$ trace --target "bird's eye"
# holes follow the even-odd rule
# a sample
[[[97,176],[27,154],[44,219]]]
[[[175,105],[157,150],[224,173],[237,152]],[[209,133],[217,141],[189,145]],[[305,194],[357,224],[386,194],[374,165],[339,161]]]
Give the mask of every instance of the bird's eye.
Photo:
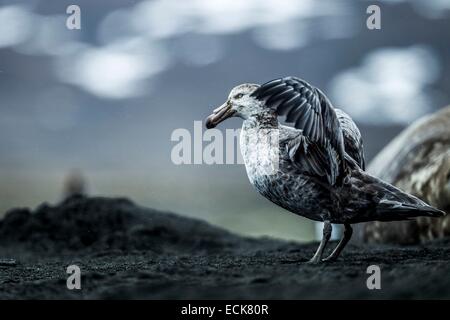
[[[234,96],[236,97],[234,97],[235,99],[239,99],[243,97],[244,95],[241,93],[238,94]]]

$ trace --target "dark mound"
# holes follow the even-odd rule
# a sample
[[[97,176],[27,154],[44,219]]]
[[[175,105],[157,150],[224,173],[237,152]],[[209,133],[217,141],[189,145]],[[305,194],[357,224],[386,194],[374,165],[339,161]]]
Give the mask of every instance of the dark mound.
[[[28,209],[15,209],[8,212],[0,223],[0,242],[2,246],[19,247],[24,250],[49,254],[77,251],[120,250],[149,250],[156,253],[181,252],[211,252],[232,247],[238,244],[241,239],[222,229],[213,226],[203,221],[179,216],[137,206],[127,199],[91,198],[75,196],[55,206],[44,204],[40,206],[33,212]]]
[[[251,239],[235,235],[202,221],[140,207],[125,199],[73,197],[56,206],[42,205],[33,212],[26,209],[11,210],[0,223],[0,299],[18,299],[125,298],[180,299],[195,298],[218,299],[292,299],[325,298],[337,299],[354,298],[450,298],[450,241],[444,240],[420,246],[406,247],[349,245],[338,262],[319,265],[311,265],[304,263],[312,256],[317,244],[304,244],[266,239]],[[67,277],[66,268],[73,263],[81,268],[81,290],[68,290],[66,284]],[[368,290],[366,283],[368,276],[367,269],[371,264],[381,267],[381,290]]]

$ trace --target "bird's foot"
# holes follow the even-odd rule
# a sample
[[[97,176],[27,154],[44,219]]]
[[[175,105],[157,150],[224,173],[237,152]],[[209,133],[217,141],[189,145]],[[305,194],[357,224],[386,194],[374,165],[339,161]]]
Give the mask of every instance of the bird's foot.
[[[319,258],[321,257],[318,257],[314,256],[314,257],[307,261],[306,263],[309,264],[318,264],[322,262],[323,261]]]
[[[314,257],[307,261],[306,263],[309,264],[316,264],[332,262],[336,262],[338,258],[333,256],[329,256],[329,257],[322,259]]]
[[[322,262],[333,262],[337,261],[338,257],[337,257],[330,255],[329,257],[322,259]]]

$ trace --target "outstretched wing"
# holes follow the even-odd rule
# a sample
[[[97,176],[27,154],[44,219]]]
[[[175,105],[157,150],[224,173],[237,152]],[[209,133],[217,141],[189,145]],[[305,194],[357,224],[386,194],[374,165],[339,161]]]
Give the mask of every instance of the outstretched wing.
[[[365,170],[365,159],[364,155],[363,142],[361,134],[358,128],[350,116],[340,109],[336,108],[334,109],[341,127],[343,134],[345,151],[358,165],[362,170]]]
[[[286,115],[286,122],[293,123],[294,127],[302,131],[302,135],[292,142],[292,148],[289,153],[293,161],[298,163],[305,169],[313,174],[321,176],[325,175],[331,185],[340,184],[346,174],[345,165],[345,154],[342,130],[334,109],[329,101],[323,93],[303,80],[295,77],[288,77],[273,80],[262,85],[253,93],[254,97],[265,102],[266,106],[274,110],[280,116]]]

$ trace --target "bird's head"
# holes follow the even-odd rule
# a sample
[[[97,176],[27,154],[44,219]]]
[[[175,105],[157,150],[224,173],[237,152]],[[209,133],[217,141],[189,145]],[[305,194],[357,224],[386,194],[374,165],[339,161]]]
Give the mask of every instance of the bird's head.
[[[212,114],[206,119],[206,126],[208,129],[216,127],[220,123],[230,117],[239,117],[245,119],[255,116],[266,111],[261,101],[251,95],[259,88],[259,85],[246,83],[234,87],[231,91],[226,102],[214,110]]]

